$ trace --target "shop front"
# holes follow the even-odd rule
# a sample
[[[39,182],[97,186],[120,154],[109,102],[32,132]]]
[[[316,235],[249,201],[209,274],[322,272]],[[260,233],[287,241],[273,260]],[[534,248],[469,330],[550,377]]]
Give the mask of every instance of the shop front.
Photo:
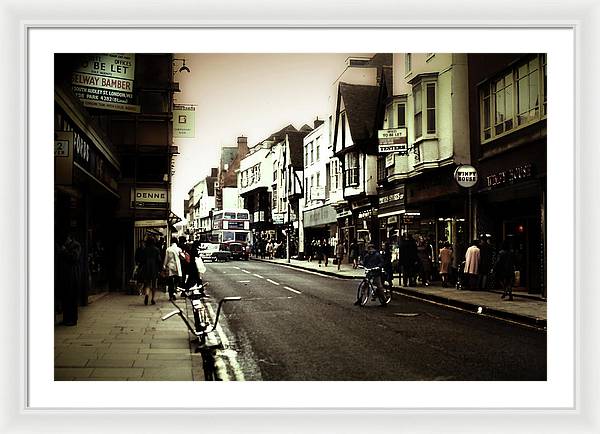
[[[55,146],[54,195],[54,223],[55,245],[60,247],[68,234],[81,245],[80,265],[81,275],[79,302],[83,305],[87,304],[88,295],[108,290],[117,285],[113,271],[116,267],[115,259],[118,248],[118,238],[113,229],[119,196],[117,185],[119,174],[119,164],[109,144],[101,139],[102,137],[82,112],[77,109],[77,103],[59,89],[55,94],[55,125],[54,132]],[[55,281],[55,295],[60,292],[60,282]]]
[[[545,235],[545,206],[546,191],[545,162],[519,161],[505,159],[493,166],[485,165],[481,168],[483,184],[478,194],[477,203],[477,225],[479,232],[491,234],[494,246],[497,251],[502,242],[506,241],[513,254],[515,266],[514,291],[521,291],[545,296],[545,260],[546,256]]]
[[[468,246],[468,223],[465,218],[468,212],[468,194],[466,190],[461,190],[454,180],[453,173],[455,166],[451,166],[433,170],[407,182],[405,191],[406,211],[401,217],[402,231],[410,235],[417,240],[424,239],[432,245],[434,256],[434,264],[438,263],[438,254],[444,243],[448,243],[452,246],[454,254],[454,261],[453,266],[458,266],[464,255]]]
[[[314,241],[327,240],[331,245],[335,245],[337,243],[338,233],[337,214],[334,208],[330,205],[326,205],[312,209],[303,211],[304,235],[304,245],[306,246]]]

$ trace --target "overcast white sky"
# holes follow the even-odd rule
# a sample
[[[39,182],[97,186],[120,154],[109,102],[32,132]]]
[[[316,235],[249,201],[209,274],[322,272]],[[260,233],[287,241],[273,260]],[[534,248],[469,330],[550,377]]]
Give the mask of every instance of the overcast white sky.
[[[331,86],[345,68],[345,60],[350,54],[176,54],[176,58],[184,58],[191,72],[175,73],[175,81],[179,82],[181,91],[174,96],[176,103],[196,104],[196,137],[192,139],[175,139],[175,145],[179,147],[180,154],[175,157],[175,171],[172,184],[172,211],[184,218],[183,202],[192,186],[210,173],[210,167],[218,167],[219,151],[222,145],[234,146],[239,135],[247,136],[249,146],[254,145],[272,133],[291,123],[298,129],[304,124],[311,125],[316,118],[325,119],[329,114],[329,95]],[[181,66],[181,62],[177,62],[176,67]]]

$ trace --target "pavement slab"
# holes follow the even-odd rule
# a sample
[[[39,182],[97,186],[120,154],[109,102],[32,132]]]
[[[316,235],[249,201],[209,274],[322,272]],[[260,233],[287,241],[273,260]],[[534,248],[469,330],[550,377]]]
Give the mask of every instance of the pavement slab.
[[[116,292],[111,292],[93,298],[92,302],[79,309],[79,319],[76,326],[70,327],[55,324],[54,339],[55,379],[69,381],[184,381],[203,380],[202,362],[192,358],[190,338],[185,324],[177,318],[166,321],[161,321],[161,316],[174,309],[164,293],[157,293],[157,305],[144,306],[142,298]]]

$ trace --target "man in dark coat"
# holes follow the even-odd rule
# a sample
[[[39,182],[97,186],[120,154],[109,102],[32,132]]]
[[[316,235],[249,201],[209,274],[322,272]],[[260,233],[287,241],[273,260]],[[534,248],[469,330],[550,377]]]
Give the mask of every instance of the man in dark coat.
[[[63,320],[62,324],[66,326],[73,326],[77,325],[78,317],[78,311],[81,281],[81,253],[82,249],[80,244],[70,233],[58,250],[59,271],[59,280],[63,311]]]
[[[161,254],[158,248],[156,247],[154,238],[150,237],[145,241],[145,246],[140,255],[140,267],[138,273],[143,284],[143,288],[145,292],[145,297],[144,304],[147,304],[149,295],[151,295],[151,304],[155,304],[155,295],[158,276],[162,268]]]

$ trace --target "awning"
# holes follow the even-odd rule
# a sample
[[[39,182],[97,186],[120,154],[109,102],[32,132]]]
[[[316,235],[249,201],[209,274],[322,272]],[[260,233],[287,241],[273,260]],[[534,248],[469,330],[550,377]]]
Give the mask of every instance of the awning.
[[[404,207],[395,209],[392,207],[391,209],[387,209],[386,212],[378,214],[379,219],[380,218],[384,218],[396,215],[400,215],[405,213],[406,211]]]
[[[312,227],[325,225],[330,224],[337,223],[337,214],[334,208],[330,204],[310,210],[304,211],[304,227]]]

